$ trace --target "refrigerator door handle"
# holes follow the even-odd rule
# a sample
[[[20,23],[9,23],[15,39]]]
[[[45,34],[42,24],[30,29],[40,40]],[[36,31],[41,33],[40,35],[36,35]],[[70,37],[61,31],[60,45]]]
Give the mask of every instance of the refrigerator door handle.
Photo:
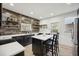
[[[73,43],[74,41],[74,32],[75,31],[71,30],[71,37]]]

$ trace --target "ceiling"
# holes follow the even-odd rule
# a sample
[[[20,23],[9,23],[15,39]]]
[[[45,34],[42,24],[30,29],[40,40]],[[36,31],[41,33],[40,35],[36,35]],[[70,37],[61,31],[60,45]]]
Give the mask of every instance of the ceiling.
[[[65,3],[12,3],[14,4],[8,3],[3,3],[3,7],[11,10],[25,15],[30,16],[34,18],[41,19],[39,20],[46,18],[46,17],[50,17],[58,15],[64,13],[70,12],[79,8],[79,3],[73,3],[69,4]]]

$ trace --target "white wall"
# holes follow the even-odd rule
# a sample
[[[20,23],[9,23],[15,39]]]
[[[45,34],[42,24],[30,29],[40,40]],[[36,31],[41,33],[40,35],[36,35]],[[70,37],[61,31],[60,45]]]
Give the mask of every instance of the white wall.
[[[42,31],[40,28],[40,32],[50,32],[51,30],[51,23],[55,22],[59,22],[59,31],[60,35],[59,42],[60,44],[64,44],[70,46],[74,45],[72,44],[71,33],[68,33],[66,32],[67,28],[65,24],[64,23],[64,19],[68,17],[76,17],[77,15],[77,11],[74,11],[72,12],[67,13],[57,16],[46,19],[40,21],[40,25],[45,24],[47,24],[48,27],[46,31]]]

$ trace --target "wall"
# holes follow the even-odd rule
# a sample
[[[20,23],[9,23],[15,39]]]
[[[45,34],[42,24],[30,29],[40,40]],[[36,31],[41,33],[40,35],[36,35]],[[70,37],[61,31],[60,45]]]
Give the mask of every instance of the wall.
[[[39,20],[28,16],[24,15],[21,14],[7,9],[3,8],[2,11],[3,9],[2,17],[2,21],[0,21],[1,22],[0,35],[9,35],[14,34],[25,33],[38,32],[39,32]],[[37,27],[37,25],[38,25],[38,26]]]
[[[68,17],[77,17],[77,11],[73,11],[68,13],[67,13],[57,16],[46,19],[40,21],[41,26],[43,24],[47,24],[48,27],[46,31],[42,31],[40,28],[40,32],[51,32],[51,23],[58,22],[59,22],[59,34],[60,32],[59,40],[59,44],[64,46],[64,44],[67,48],[67,46],[70,47],[69,49],[70,49],[69,51],[71,51],[71,48],[72,46],[73,48],[72,38],[71,37],[71,33],[70,32],[68,33],[69,32],[65,32],[73,26],[66,26],[64,23],[64,19]],[[66,56],[68,54],[69,56],[69,52],[65,54]],[[64,53],[66,49],[64,50],[65,49],[62,50],[63,52]],[[70,55],[71,55],[71,54],[70,53]]]

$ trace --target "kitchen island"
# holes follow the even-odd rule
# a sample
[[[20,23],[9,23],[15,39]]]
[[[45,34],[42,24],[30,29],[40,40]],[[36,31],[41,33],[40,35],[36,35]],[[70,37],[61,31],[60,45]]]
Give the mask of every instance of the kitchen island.
[[[32,36],[32,50],[34,55],[41,56],[45,55],[45,51],[46,53],[45,48],[43,43],[53,37],[51,36],[53,35],[34,35],[36,36]]]

